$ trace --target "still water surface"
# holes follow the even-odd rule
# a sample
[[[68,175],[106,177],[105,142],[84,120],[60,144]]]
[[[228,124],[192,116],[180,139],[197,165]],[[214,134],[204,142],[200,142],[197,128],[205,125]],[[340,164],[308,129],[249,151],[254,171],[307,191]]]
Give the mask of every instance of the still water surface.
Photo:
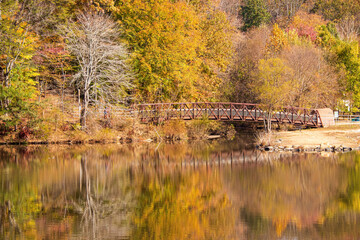
[[[3,210],[5,202],[10,201],[12,208],[12,213],[20,232],[9,222],[7,214],[0,214],[0,239],[270,239],[360,239],[360,153],[354,152],[343,154],[320,154],[262,153],[250,148],[244,138],[231,141],[222,141],[203,143],[107,145],[70,146],[14,147],[0,148],[0,203]]]

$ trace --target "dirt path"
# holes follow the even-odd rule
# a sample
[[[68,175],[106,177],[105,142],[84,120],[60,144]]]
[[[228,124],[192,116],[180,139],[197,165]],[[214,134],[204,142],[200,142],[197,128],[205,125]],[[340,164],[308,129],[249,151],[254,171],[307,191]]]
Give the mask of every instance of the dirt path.
[[[275,143],[279,145],[286,146],[298,145],[307,146],[321,145],[336,146],[359,147],[360,145],[360,123],[359,125],[343,126],[342,125],[333,127],[326,129],[313,129],[297,131],[284,131],[275,133]]]

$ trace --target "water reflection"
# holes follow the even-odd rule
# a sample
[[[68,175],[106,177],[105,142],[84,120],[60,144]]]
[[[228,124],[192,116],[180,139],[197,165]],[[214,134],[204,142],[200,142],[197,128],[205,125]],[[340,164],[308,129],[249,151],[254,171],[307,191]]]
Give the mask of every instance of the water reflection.
[[[11,239],[192,239],[346,239],[360,238],[360,172],[360,154],[355,152],[343,154],[323,156],[321,154],[261,153],[246,145],[246,142],[237,141],[204,143],[174,144],[64,146],[5,148],[0,148],[0,238]]]

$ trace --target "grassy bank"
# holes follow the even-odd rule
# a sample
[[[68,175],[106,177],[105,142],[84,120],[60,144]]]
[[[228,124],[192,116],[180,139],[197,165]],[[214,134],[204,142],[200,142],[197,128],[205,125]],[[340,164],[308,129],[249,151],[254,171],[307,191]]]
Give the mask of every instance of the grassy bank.
[[[92,107],[87,120],[87,126],[84,130],[80,125],[79,120],[79,113],[77,101],[71,98],[62,99],[55,94],[51,94],[41,101],[42,106],[36,114],[36,118],[31,120],[25,119],[17,127],[5,128],[3,129],[0,136],[0,143],[4,144],[11,143],[83,143],[132,142],[170,140],[201,139],[207,139],[209,135],[220,137],[232,138],[235,134],[234,126],[218,121],[211,121],[205,118],[191,121],[173,120],[163,122],[155,124],[151,123],[142,123],[114,107],[106,116],[101,106]]]

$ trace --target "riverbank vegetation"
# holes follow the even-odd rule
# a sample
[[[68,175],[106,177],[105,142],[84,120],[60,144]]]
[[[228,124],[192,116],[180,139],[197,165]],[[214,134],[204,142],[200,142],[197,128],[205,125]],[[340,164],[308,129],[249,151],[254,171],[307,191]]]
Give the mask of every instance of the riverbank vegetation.
[[[129,118],[124,110],[134,103],[151,102],[225,101],[263,103],[269,113],[286,105],[311,108],[328,107],[357,112],[360,107],[359,10],[360,4],[355,1],[322,0],[304,1],[223,0],[215,1],[124,0],[120,1],[106,0],[78,0],[74,1],[62,0],[1,0],[0,5],[0,133],[4,141],[12,139],[46,139],[65,138],[72,139],[99,136],[120,136],[136,132],[134,121]],[[151,131],[152,126],[140,126],[137,131]],[[213,127],[207,127],[207,133],[214,132]],[[112,115],[112,127],[109,121],[110,111]],[[165,127],[175,123],[165,123]],[[158,136],[157,130],[151,133]]]

